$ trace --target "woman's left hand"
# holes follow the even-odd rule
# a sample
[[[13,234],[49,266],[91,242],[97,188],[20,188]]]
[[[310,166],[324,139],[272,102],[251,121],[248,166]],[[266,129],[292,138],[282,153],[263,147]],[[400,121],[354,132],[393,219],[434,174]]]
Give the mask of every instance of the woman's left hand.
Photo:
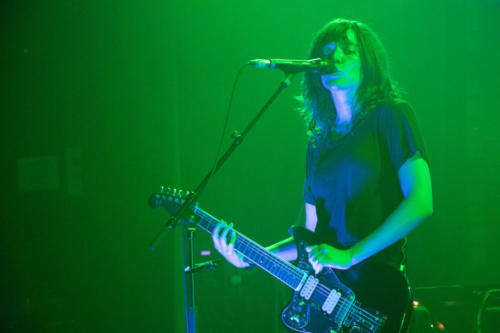
[[[323,243],[323,244],[311,246],[306,247],[306,251],[309,255],[309,261],[317,275],[324,267],[332,267],[332,268],[345,270],[350,268],[353,264],[353,260],[352,255],[349,249],[343,250],[338,249],[331,246],[327,244]]]

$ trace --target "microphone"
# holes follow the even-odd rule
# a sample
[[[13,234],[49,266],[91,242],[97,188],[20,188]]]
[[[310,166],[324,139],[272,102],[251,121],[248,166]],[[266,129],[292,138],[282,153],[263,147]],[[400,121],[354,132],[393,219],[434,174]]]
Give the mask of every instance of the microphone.
[[[329,61],[319,58],[307,60],[278,59],[258,59],[250,60],[248,64],[260,68],[280,69],[280,70],[291,73],[297,73],[306,71],[319,72],[325,73],[328,72],[336,72],[334,61]]]

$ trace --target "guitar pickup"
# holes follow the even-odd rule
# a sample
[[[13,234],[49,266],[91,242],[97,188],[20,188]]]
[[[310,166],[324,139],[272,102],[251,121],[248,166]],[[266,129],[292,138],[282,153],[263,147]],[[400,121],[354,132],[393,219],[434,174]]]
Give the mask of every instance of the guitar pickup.
[[[304,286],[303,287],[300,292],[300,296],[307,300],[309,300],[315,289],[319,281],[319,280],[311,275],[307,278],[307,279]]]
[[[331,314],[333,310],[337,304],[341,296],[341,294],[335,290],[331,290],[331,291],[327,298],[323,304],[321,309],[329,314]]]

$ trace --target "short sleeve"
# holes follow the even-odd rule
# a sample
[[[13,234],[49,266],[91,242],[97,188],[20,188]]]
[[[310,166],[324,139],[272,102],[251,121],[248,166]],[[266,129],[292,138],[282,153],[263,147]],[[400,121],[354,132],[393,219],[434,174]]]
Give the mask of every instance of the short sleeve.
[[[390,160],[395,170],[398,171],[402,165],[418,151],[426,161],[427,157],[425,150],[425,145],[419,129],[415,115],[411,107],[406,103],[400,103],[389,106],[385,106],[380,110],[379,127],[380,134],[382,137],[382,141],[386,144]]]
[[[303,194],[304,202],[315,205],[315,201],[311,190],[310,181],[310,166],[312,163],[311,159],[313,154],[312,150],[313,150],[311,139],[308,145],[306,156],[306,175],[304,183]]]

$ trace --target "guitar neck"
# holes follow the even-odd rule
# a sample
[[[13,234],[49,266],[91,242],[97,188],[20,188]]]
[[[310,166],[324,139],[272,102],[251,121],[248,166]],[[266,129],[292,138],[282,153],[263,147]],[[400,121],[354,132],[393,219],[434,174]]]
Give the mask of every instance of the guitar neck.
[[[279,257],[240,233],[233,230],[238,234],[234,245],[234,249],[246,257],[246,260],[250,261],[278,279],[293,289],[298,289],[306,274],[305,272]],[[201,209],[196,207],[194,210],[195,215],[199,218],[197,225],[211,234],[220,221]]]

